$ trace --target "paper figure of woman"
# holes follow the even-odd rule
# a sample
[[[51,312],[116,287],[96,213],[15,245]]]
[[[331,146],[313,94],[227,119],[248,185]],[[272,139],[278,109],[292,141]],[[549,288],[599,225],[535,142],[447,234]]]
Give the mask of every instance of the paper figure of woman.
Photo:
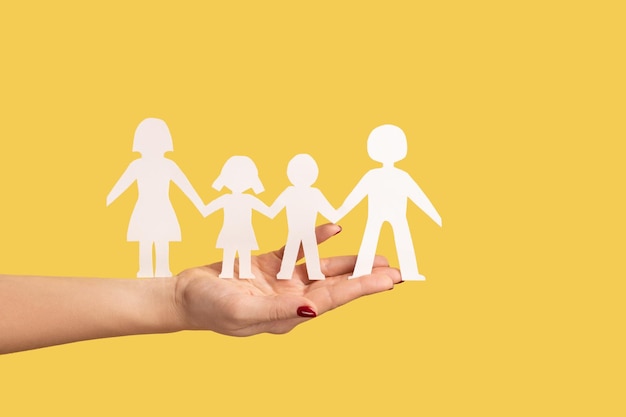
[[[169,242],[182,240],[179,223],[169,197],[170,182],[176,184],[201,212],[204,208],[204,203],[182,171],[175,162],[165,157],[165,153],[174,150],[169,129],[164,121],[156,118],[147,118],[140,123],[136,129],[132,151],[141,153],[141,157],[131,162],[108,195],[106,201],[107,207],[114,201],[136,181],[138,189],[138,199],[131,216],[127,233],[127,241],[139,241],[139,270],[136,277],[167,277],[172,276],[169,265]],[[156,259],[153,261],[153,247]]]

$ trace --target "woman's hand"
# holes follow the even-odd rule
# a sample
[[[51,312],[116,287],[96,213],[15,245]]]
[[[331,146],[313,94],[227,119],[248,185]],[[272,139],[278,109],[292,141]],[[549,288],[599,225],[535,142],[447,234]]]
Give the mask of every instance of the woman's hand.
[[[359,297],[391,289],[402,280],[398,270],[390,268],[384,258],[377,256],[372,274],[351,280],[347,278],[354,268],[356,258],[352,256],[321,259],[322,272],[328,277],[322,281],[308,281],[305,265],[298,265],[291,280],[277,280],[276,275],[280,267],[283,249],[252,258],[252,269],[257,279],[219,279],[221,264],[189,269],[173,278],[129,279],[27,276],[0,275],[0,354],[91,339],[150,333],[166,333],[192,329],[206,329],[229,335],[244,336],[263,332],[285,333],[300,323]],[[321,243],[341,230],[339,226],[329,224],[316,228],[317,240]]]
[[[344,256],[321,259],[321,269],[327,279],[319,281],[309,281],[304,263],[295,267],[293,279],[280,281],[276,277],[282,261],[283,249],[252,258],[252,270],[256,279],[220,279],[221,263],[185,270],[176,277],[175,308],[185,329],[204,329],[235,336],[245,336],[261,333],[286,333],[297,325],[325,312],[363,296],[392,289],[401,279],[399,271],[389,266],[385,258],[376,257],[372,274],[351,280],[347,278],[354,269],[356,256]],[[318,244],[339,233],[342,229],[333,223],[317,227],[316,232]]]

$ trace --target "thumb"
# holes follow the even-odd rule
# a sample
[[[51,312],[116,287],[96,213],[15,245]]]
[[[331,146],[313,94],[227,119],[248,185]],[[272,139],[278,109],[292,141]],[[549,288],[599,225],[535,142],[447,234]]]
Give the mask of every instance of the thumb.
[[[313,318],[317,316],[317,308],[313,302],[305,297],[285,294],[262,297],[252,297],[246,308],[246,315],[251,324],[269,323],[300,318]]]

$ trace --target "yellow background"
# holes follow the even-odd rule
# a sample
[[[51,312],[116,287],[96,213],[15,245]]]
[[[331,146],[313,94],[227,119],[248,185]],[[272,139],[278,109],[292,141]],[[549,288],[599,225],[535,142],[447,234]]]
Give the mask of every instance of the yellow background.
[[[625,111],[624,10],[619,1],[266,2],[55,2],[4,2],[0,9],[0,186],[2,191],[0,261],[2,273],[113,277],[133,277],[137,269],[138,245],[124,240],[136,193],[134,187],[107,209],[104,198],[129,162],[139,155],[131,153],[134,129],[145,116],[165,119],[173,135],[175,160],[207,203],[220,194],[209,188],[228,156],[246,153],[256,161],[266,190],[260,197],[269,203],[287,186],[286,163],[296,153],[311,153],[320,165],[319,187],[336,207],[364,173],[375,165],[367,156],[365,144],[370,129],[387,122],[403,127],[409,139],[409,156],[397,165],[415,177],[444,219],[441,230],[413,205],[408,213],[424,283],[405,283],[390,292],[362,299],[318,318],[283,336],[263,335],[241,339],[206,333],[142,336],[84,342],[0,357],[0,416],[221,415],[382,415],[397,416],[625,415],[625,256],[624,117]],[[222,254],[214,248],[222,214],[204,219],[178,189],[170,193],[181,223],[183,242],[170,244],[173,271],[218,260]],[[357,252],[366,216],[364,203],[342,221],[344,232],[320,248],[323,256]],[[257,215],[254,220],[259,246],[267,251],[285,243],[285,216],[272,221]],[[378,250],[396,262],[391,229],[385,228]]]

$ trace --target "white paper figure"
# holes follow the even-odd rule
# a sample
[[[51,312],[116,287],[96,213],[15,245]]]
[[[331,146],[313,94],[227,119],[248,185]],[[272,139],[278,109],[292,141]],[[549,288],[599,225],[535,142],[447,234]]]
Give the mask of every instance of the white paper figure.
[[[133,151],[141,153],[141,158],[132,161],[117,182],[107,197],[106,204],[109,205],[136,181],[138,188],[138,200],[131,216],[127,234],[127,241],[139,241],[139,270],[136,277],[172,277],[169,265],[169,242],[182,240],[179,223],[169,198],[169,190],[170,180],[175,183],[201,212],[204,208],[204,203],[176,163],[164,156],[166,152],[173,150],[172,139],[166,123],[162,120],[154,118],[147,118],[140,123],[135,131]],[[156,269],[153,271],[153,246],[156,257]]]
[[[314,159],[309,154],[299,154],[292,158],[288,165],[287,174],[292,185],[282,192],[270,208],[270,217],[274,217],[285,207],[288,224],[288,237],[280,270],[277,275],[277,279],[292,279],[298,252],[301,244],[304,252],[309,280],[322,280],[326,278],[321,271],[315,233],[316,220],[319,212],[329,220],[334,222],[336,211],[322,194],[320,190],[310,186],[318,179],[318,167]]]
[[[362,242],[351,279],[371,273],[381,228],[385,220],[392,225],[401,274],[404,280],[425,280],[424,276],[419,274],[412,240],[406,216],[407,198],[413,202],[441,227],[442,219],[427,197],[409,174],[395,167],[394,163],[406,157],[407,145],[405,134],[399,127],[388,124],[375,128],[369,135],[367,146],[369,156],[374,160],[382,163],[383,167],[371,170],[365,174],[338,210],[338,220],[348,213],[364,198],[368,196],[368,218]]]
[[[220,278],[234,278],[234,264],[236,255],[239,254],[239,278],[251,279],[255,278],[251,268],[251,251],[259,248],[255,236],[252,224],[252,210],[258,211],[265,215],[269,215],[269,207],[257,198],[244,192],[251,188],[257,194],[265,190],[258,176],[258,171],[253,161],[245,156],[232,156],[224,165],[219,176],[212,186],[219,191],[225,186],[233,193],[224,195],[209,203],[203,211],[205,217],[219,209],[224,209],[224,223],[217,240],[217,247],[223,249],[223,260]]]

